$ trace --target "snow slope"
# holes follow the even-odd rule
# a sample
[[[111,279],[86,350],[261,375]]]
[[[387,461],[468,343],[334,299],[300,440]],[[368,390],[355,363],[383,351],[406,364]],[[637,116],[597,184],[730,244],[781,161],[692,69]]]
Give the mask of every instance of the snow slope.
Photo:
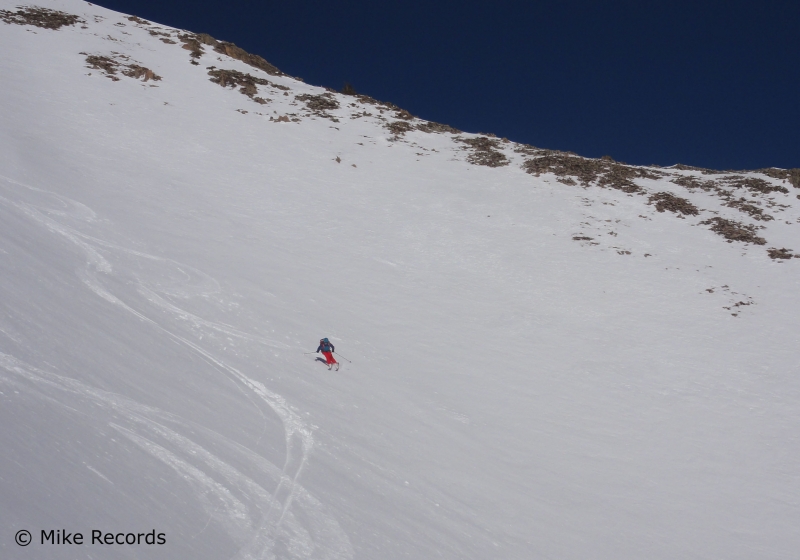
[[[5,558],[615,559],[788,559],[800,551],[800,318],[800,259],[770,259],[766,249],[799,249],[800,192],[778,172],[737,174],[782,189],[759,193],[716,174],[686,168],[650,169],[632,192],[549,172],[530,174],[523,166],[540,152],[500,140],[481,152],[462,141],[486,136],[385,128],[392,123],[425,124],[387,105],[334,93],[258,69],[204,45],[194,60],[177,30],[136,20],[77,0],[52,0],[40,5],[80,16],[83,21],[55,30],[0,21],[0,446],[0,557]],[[166,545],[40,545],[40,530],[164,532]],[[756,226],[767,244],[728,242],[702,222],[717,216]],[[719,197],[719,188],[688,188],[672,181],[683,176],[719,184],[775,218],[757,221]],[[210,81],[211,66],[267,80],[248,95]],[[352,362],[331,373],[310,354],[324,335]],[[699,215],[658,212],[649,195],[670,192],[699,207]],[[31,530],[35,542],[23,549],[12,540],[19,529]],[[509,164],[491,168],[476,162],[497,151]],[[86,61],[101,55],[116,77]],[[0,10],[16,11],[17,2],[0,0]]]

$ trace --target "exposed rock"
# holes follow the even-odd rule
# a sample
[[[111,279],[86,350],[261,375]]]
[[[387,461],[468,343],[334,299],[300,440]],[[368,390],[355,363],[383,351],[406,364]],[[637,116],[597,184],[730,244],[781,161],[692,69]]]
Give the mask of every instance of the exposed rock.
[[[190,51],[190,56],[194,59],[200,58],[204,52],[203,45],[212,47],[215,52],[234,58],[274,76],[285,76],[286,74],[282,72],[273,65],[260,56],[251,54],[232,43],[217,40],[208,34],[202,33],[197,34],[183,34],[178,37],[184,44],[183,48]]]
[[[239,91],[254,101],[261,104],[267,103],[267,100],[256,96],[258,92],[258,85],[277,87],[288,89],[284,86],[279,86],[265,79],[256,77],[248,73],[243,73],[235,70],[215,69],[212,66],[208,73],[211,77],[209,80],[224,87],[240,87]]]
[[[186,34],[182,34],[177,37],[184,43],[182,48],[190,51],[191,58],[195,59],[199,58],[204,54],[204,50],[200,42],[196,38],[196,36]]]
[[[286,76],[283,72],[260,56],[249,53],[232,43],[222,42],[218,42],[214,47],[215,51],[241,61],[249,65],[259,69],[273,76]],[[215,40],[207,35],[201,33],[213,42]],[[213,44],[209,42],[204,44]]]
[[[163,79],[148,68],[135,64],[130,64],[122,72],[123,75],[137,79],[142,79],[146,82],[150,80],[157,81]]]
[[[150,69],[135,63],[126,62],[130,59],[123,55],[106,56],[100,55],[87,55],[86,60],[89,68],[99,70],[114,81],[118,81],[117,73],[136,79],[141,79],[146,82],[151,80],[156,81],[163,79]],[[122,61],[118,60],[122,57]]]

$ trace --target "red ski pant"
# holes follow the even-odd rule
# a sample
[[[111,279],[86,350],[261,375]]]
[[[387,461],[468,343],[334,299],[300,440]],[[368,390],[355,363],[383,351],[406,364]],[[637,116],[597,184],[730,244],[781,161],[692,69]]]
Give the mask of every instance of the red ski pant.
[[[322,353],[325,357],[326,358],[326,362],[328,365],[337,363],[333,356],[331,352],[329,352],[323,351]]]

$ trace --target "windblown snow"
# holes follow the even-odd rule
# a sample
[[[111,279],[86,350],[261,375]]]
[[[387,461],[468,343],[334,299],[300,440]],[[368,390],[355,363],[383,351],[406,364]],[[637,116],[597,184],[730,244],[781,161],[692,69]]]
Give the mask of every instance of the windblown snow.
[[[541,149],[420,120],[390,103],[308,85],[225,41],[160,25],[76,0],[51,0],[38,8],[0,0],[0,495],[1,558],[284,559],[789,559],[800,551],[800,259],[800,171],[774,168],[750,172],[632,166]],[[108,533],[164,533],[165,545],[89,543],[92,530]],[[343,368],[331,372],[312,354],[322,336],[334,342]],[[85,544],[41,544],[41,531],[83,532]],[[27,548],[13,541],[22,529],[33,535]]]

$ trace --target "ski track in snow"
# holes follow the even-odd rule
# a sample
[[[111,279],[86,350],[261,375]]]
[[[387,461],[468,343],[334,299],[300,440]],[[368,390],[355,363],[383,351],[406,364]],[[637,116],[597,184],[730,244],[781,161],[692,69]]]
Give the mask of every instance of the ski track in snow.
[[[280,537],[287,543],[287,549],[294,558],[353,558],[353,550],[348,538],[336,521],[323,511],[323,505],[301,486],[299,479],[314,445],[313,430],[283,397],[226,362],[211,351],[179,334],[166,325],[112,293],[102,280],[103,276],[119,278],[134,284],[137,292],[172,321],[189,324],[200,337],[217,332],[247,343],[256,343],[275,348],[287,348],[286,344],[251,335],[224,324],[202,318],[168,301],[163,295],[186,299],[221,292],[220,284],[205,273],[168,259],[129,249],[82,232],[62,222],[99,223],[96,213],[81,203],[0,175],[0,179],[13,187],[11,198],[0,196],[0,203],[28,218],[38,225],[72,243],[84,253],[87,263],[75,273],[94,294],[164,333],[190,350],[236,385],[267,422],[262,407],[264,403],[281,420],[285,436],[285,461],[282,469],[256,453],[221,435],[171,414],[136,402],[126,397],[94,388],[74,379],[41,370],[0,351],[0,367],[42,388],[56,389],[60,392],[79,395],[105,410],[105,424],[169,467],[193,489],[195,497],[209,516],[221,526],[239,548],[235,560],[273,559],[273,546]],[[271,492],[186,436],[165,425],[164,421],[197,430],[274,480],[276,488]],[[41,396],[81,414],[94,414],[87,409],[79,410],[48,394]],[[125,260],[134,258],[140,267],[124,269]],[[292,508],[299,508],[308,527],[303,527]],[[126,427],[113,420],[118,413],[129,422]],[[15,382],[4,376],[4,382]]]
[[[343,95],[284,76],[271,76],[201,40],[201,57],[186,51],[194,34],[72,0],[52,0],[47,7],[79,15],[89,23],[54,30],[0,23],[5,49],[0,164],[1,263],[6,272],[0,317],[0,403],[5,404],[3,518],[10,524],[118,519],[132,525],[158,519],[179,549],[155,551],[158,558],[313,559],[658,558],[794,558],[798,543],[797,367],[797,260],[767,254],[768,247],[797,249],[798,190],[772,172],[717,172],[688,168],[627,167],[591,159],[567,160],[594,169],[588,182],[557,163],[570,156],[479,134],[426,131],[427,123],[380,101]],[[353,376],[298,376],[286,359],[301,345],[294,333],[312,323],[363,351]],[[89,61],[90,54],[147,66],[164,80],[114,79]],[[709,217],[740,222],[766,238],[767,246],[730,242],[709,229]],[[260,104],[236,86],[209,81],[211,68],[264,78]],[[475,163],[478,139],[506,158],[507,165],[494,169]],[[669,193],[701,212],[689,217],[650,199]],[[340,107],[321,114],[308,101],[334,99]],[[44,555],[62,558],[64,547],[48,547]],[[118,549],[100,555],[128,557],[139,553]],[[13,13],[18,4],[0,0]]]

